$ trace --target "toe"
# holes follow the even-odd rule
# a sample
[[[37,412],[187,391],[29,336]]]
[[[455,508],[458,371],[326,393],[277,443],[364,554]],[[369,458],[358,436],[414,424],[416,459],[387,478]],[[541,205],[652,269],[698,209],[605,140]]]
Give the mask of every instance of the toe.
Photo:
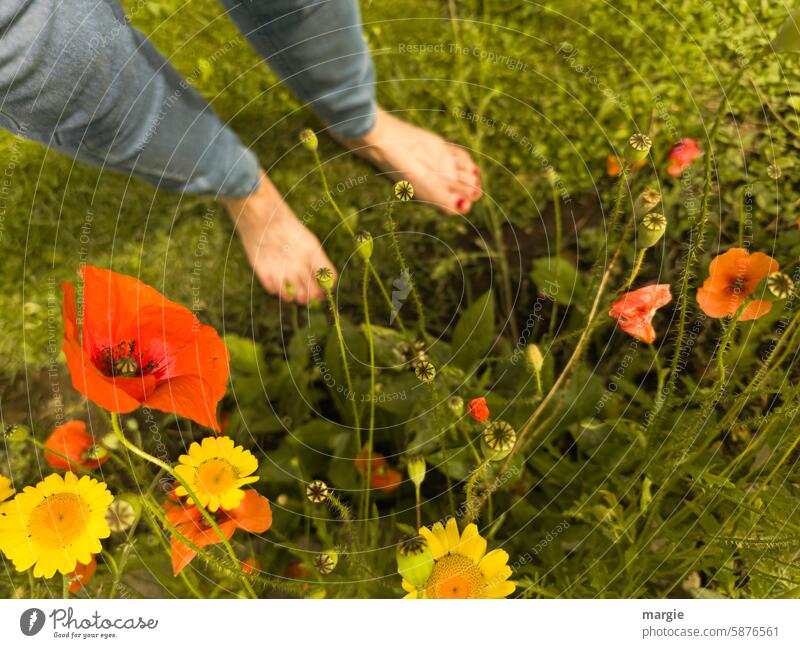
[[[453,201],[454,213],[459,215],[463,215],[467,214],[470,210],[472,206],[472,201],[462,195],[457,194],[453,193]]]

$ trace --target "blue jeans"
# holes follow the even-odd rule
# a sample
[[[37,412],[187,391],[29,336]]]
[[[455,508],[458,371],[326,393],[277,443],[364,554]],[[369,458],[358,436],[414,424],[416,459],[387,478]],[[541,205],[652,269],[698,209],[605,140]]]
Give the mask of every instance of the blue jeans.
[[[117,0],[0,0],[0,128],[40,142],[72,157],[103,168],[135,175],[165,189],[237,198],[251,194],[259,185],[259,165],[254,155],[213,112],[202,97],[129,22]],[[370,131],[375,120],[374,70],[361,30],[357,0],[222,0],[225,9],[251,44],[287,86],[319,115],[336,135],[348,139]]]

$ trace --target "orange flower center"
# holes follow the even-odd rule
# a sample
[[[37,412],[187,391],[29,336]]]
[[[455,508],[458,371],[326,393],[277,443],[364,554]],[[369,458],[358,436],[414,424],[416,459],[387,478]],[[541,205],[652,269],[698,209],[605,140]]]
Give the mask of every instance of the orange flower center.
[[[84,501],[79,495],[72,493],[58,493],[47,497],[32,510],[28,525],[28,532],[31,539],[36,543],[48,549],[61,549],[75,542],[88,528],[88,509]]]
[[[217,458],[213,458],[205,461],[199,465],[196,472],[198,484],[209,494],[217,495],[226,491],[234,487],[239,474],[238,469],[225,459]]]
[[[487,585],[478,565],[468,558],[464,556],[453,554],[442,558],[436,562],[425,586],[427,598],[452,599],[479,598]]]

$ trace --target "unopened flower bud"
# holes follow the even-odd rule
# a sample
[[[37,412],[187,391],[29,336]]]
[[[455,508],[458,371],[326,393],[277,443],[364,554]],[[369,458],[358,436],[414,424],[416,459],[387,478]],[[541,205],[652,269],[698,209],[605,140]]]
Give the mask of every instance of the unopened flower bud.
[[[306,492],[307,498],[313,503],[321,503],[327,499],[330,491],[326,483],[320,480],[314,480],[307,485]]]
[[[464,414],[465,407],[465,403],[462,397],[458,396],[453,396],[448,399],[447,404],[449,408],[458,419]]]
[[[299,138],[302,144],[307,150],[312,151],[316,151],[318,147],[318,139],[315,133],[310,129],[306,128],[301,131],[299,135]]]
[[[544,172],[544,176],[548,182],[552,187],[556,187],[558,183],[559,178],[557,173],[552,166],[548,166]]]
[[[414,189],[410,182],[404,180],[397,182],[394,186],[394,193],[397,199],[401,201],[408,201],[412,199],[414,195]]]
[[[641,249],[649,248],[657,244],[664,234],[666,230],[667,221],[663,214],[657,212],[653,212],[646,215],[642,218],[638,227],[637,236],[637,242]]]
[[[541,372],[544,364],[544,358],[539,347],[535,344],[529,344],[526,348],[526,358],[531,368],[536,372]]]
[[[402,541],[396,551],[396,555],[398,567],[398,573],[407,581],[416,587],[423,587],[430,576],[434,566],[433,556],[430,548],[425,540],[419,536]]]
[[[318,283],[323,290],[329,290],[333,287],[334,283],[334,277],[333,273],[330,269],[326,267],[322,267],[317,270],[316,275],[316,279]]]
[[[408,459],[407,469],[409,477],[416,487],[419,488],[422,484],[426,475],[426,462],[424,457],[420,455],[416,455]]]
[[[489,425],[484,431],[481,442],[481,446],[485,457],[491,461],[500,461],[508,456],[516,443],[516,432],[510,424],[502,420],[498,420]]]
[[[420,382],[427,383],[432,382],[436,374],[436,370],[433,364],[427,361],[421,361],[416,364],[415,373],[416,376]]]
[[[328,575],[334,571],[338,563],[338,554],[332,550],[328,550],[315,556],[313,563],[318,572],[323,575]]]
[[[119,449],[120,443],[118,437],[112,431],[103,436],[101,440],[101,444],[110,451],[114,451]]]
[[[625,160],[628,164],[633,164],[647,157],[652,146],[652,140],[646,135],[642,133],[635,133],[629,138],[623,155]]]
[[[373,243],[373,239],[371,235],[368,231],[362,230],[355,235],[356,249],[360,256],[365,260],[369,260],[372,256],[374,244]]]
[[[634,202],[633,208],[635,217],[639,217],[651,211],[661,203],[661,194],[657,189],[649,188],[641,192]]]

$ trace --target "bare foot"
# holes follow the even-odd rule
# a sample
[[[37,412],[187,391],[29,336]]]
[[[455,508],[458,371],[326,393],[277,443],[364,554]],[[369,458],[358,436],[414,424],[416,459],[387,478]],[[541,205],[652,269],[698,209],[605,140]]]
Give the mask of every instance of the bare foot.
[[[394,180],[406,179],[413,185],[415,198],[435,204],[440,210],[448,214],[466,214],[481,195],[481,185],[478,167],[466,150],[445,140],[433,133],[404,122],[379,108],[374,129],[361,138],[353,140],[341,140],[342,144],[358,155],[368,160]]]
[[[222,200],[231,216],[250,262],[263,287],[270,293],[278,295],[285,301],[295,301],[306,304],[310,299],[321,299],[323,294],[316,281],[315,272],[319,267],[327,267],[336,272],[316,236],[299,221],[265,173],[261,170],[261,183],[257,192],[243,199],[228,199]]]

